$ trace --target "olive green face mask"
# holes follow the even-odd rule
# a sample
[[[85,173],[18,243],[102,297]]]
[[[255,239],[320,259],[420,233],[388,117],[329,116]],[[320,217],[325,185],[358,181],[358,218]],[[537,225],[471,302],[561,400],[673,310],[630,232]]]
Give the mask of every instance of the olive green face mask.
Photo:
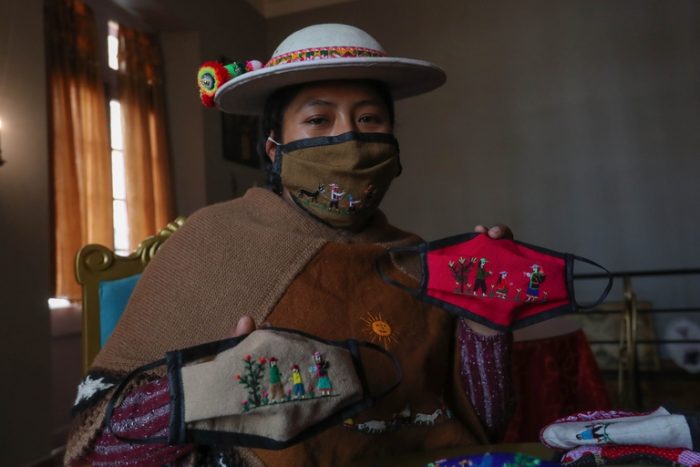
[[[365,226],[376,210],[392,181],[401,171],[398,143],[394,135],[381,133],[360,133],[350,132],[335,136],[304,139],[277,146],[273,171],[280,176],[281,182],[297,205],[316,218],[332,227],[356,231]]]

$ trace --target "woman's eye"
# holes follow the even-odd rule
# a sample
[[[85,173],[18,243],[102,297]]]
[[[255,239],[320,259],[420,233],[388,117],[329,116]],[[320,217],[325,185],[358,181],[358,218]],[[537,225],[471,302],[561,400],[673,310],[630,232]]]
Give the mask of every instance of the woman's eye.
[[[382,120],[380,116],[372,114],[366,114],[368,115],[363,115],[359,117],[358,121],[361,123],[368,124],[378,124],[382,123]]]
[[[329,121],[328,120],[328,119],[324,117],[320,116],[315,116],[309,118],[305,120],[305,123],[316,126],[321,125]]]

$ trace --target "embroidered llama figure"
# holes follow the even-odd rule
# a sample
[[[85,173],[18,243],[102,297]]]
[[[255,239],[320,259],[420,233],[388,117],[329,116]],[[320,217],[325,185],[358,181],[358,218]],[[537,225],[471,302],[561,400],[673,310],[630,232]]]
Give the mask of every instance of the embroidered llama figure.
[[[302,189],[300,189],[297,196],[301,199],[303,195],[304,196],[310,199],[315,202],[317,202],[318,196],[324,192],[325,190],[325,185],[321,184],[319,184],[317,190],[315,191],[309,191]]]
[[[437,417],[443,413],[442,409],[438,408],[431,414],[417,413],[413,421],[415,425],[416,424],[429,425],[434,425]]]
[[[373,420],[366,422],[357,424],[356,427],[359,431],[372,434],[377,434],[385,432],[387,427],[386,422],[381,420]]]

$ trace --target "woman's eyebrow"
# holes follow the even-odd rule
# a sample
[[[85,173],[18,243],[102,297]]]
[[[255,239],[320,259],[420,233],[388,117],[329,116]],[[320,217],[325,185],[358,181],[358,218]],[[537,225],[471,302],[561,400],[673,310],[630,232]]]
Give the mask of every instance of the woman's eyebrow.
[[[319,106],[326,107],[336,107],[337,105],[335,103],[321,99],[313,99],[311,100],[306,102],[302,105],[300,109],[306,109],[306,108]]]
[[[375,98],[368,98],[354,103],[354,107],[369,106],[367,105],[376,106],[383,106],[383,101],[379,99]]]

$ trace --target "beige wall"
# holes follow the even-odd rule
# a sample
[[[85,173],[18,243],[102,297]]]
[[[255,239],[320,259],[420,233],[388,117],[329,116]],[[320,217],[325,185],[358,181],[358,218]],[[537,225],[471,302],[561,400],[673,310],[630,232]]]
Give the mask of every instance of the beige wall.
[[[202,14],[203,8],[201,3],[185,0],[167,1],[170,23],[162,26],[160,35],[168,63],[167,87],[168,91],[168,109],[170,128],[170,141],[176,158],[174,172],[179,214],[190,214],[193,210],[206,204],[227,200],[242,194],[246,188],[264,180],[259,172],[225,160],[222,153],[221,115],[218,111],[204,108],[199,101],[196,84],[196,73],[200,64],[207,60],[216,60],[223,55],[235,60],[259,59],[265,55],[265,21],[250,5],[243,1],[214,0],[207,3],[205,10],[216,14]]]
[[[0,169],[0,289],[2,300],[0,308],[0,438],[0,466],[22,465],[30,459],[49,454],[50,444],[49,314],[47,306],[50,282],[49,179],[44,41],[41,0],[28,0],[21,2],[2,0],[0,4],[0,117],[3,121],[2,138],[3,158],[8,161]]]
[[[346,22],[369,30],[391,54],[428,59],[446,68],[448,84],[431,94],[397,104],[398,132],[405,171],[388,195],[384,207],[395,224],[434,239],[471,229],[476,223],[507,223],[522,240],[592,257],[617,270],[699,267],[700,255],[696,237],[700,227],[700,130],[700,27],[700,3],[695,1],[631,0],[611,2],[605,0],[469,1],[362,0],[268,21],[268,46],[271,51],[289,32],[316,22]],[[664,285],[668,300],[681,306],[698,305],[700,297],[690,283],[680,280]]]

